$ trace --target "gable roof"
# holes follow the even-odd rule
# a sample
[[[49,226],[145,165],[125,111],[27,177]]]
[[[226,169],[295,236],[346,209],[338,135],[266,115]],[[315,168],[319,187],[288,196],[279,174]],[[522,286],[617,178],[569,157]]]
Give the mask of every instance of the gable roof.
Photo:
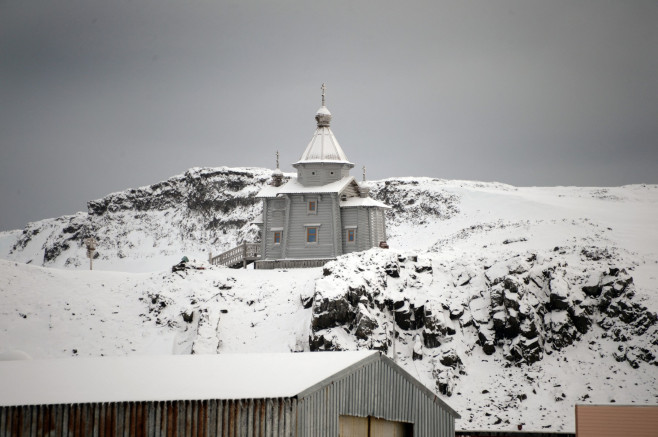
[[[276,197],[281,194],[332,193],[340,193],[352,182],[356,184],[356,179],[352,176],[348,176],[336,181],[328,184],[316,186],[308,186],[302,185],[296,177],[292,177],[283,185],[278,187],[270,186],[266,186],[255,196],[258,198],[269,198]]]
[[[359,197],[351,197],[340,201],[340,208],[359,207],[377,207],[387,209],[391,209],[391,207],[381,202],[370,197],[363,198]]]
[[[0,362],[0,406],[102,402],[221,399],[239,399],[292,397],[361,361],[379,355],[372,351],[349,352],[274,353],[111,357],[8,361]]]
[[[380,361],[386,366],[396,372],[426,396],[446,410],[457,419],[462,418],[457,412],[442,400],[438,396],[400,366],[381,352],[376,352],[355,363],[350,366],[297,394],[297,397],[301,398],[311,393],[321,389],[331,384],[335,381],[354,373],[361,368],[370,364],[376,361]]]

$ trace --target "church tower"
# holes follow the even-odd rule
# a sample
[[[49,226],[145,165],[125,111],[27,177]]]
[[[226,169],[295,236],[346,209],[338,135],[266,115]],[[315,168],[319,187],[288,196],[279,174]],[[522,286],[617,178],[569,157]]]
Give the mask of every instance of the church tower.
[[[256,262],[256,268],[283,268],[320,266],[342,254],[384,246],[386,239],[384,211],[390,207],[369,197],[369,188],[364,184],[359,184],[349,171],[354,167],[339,144],[330,127],[332,116],[325,103],[326,86],[322,84],[322,105],[315,115],[316,129],[312,138],[299,160],[292,164],[298,174],[283,185],[277,160],[277,171],[273,178],[272,184],[264,188],[256,197],[263,199],[263,219],[261,224],[261,260]]]
[[[317,128],[310,142],[299,160],[292,165],[297,169],[297,179],[303,186],[318,186],[337,181],[349,175],[350,169],[355,166],[348,159],[333,133],[330,126],[332,116],[325,104],[325,85],[322,84],[322,105],[318,110],[315,116]]]

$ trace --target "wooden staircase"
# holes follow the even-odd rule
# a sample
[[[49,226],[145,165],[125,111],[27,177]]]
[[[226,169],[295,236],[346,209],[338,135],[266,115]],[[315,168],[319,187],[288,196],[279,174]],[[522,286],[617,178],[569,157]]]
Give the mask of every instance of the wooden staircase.
[[[245,242],[232,249],[229,250],[219,255],[213,257],[211,252],[209,256],[209,262],[213,265],[219,265],[226,266],[230,268],[245,268],[251,263],[261,258],[261,243],[247,243]]]

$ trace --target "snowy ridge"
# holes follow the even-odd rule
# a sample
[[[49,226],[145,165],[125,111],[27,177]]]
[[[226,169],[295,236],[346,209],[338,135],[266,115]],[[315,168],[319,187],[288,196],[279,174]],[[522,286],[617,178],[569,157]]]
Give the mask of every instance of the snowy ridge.
[[[2,244],[7,250],[5,258],[51,267],[84,268],[88,266],[83,238],[92,235],[98,240],[97,269],[129,271],[152,271],[179,260],[185,254],[207,260],[209,249],[218,253],[234,246],[243,240],[254,240],[258,228],[251,224],[261,213],[260,202],[253,197],[271,177],[271,171],[257,168],[193,168],[182,174],[153,185],[114,193],[100,199],[88,202],[88,212],[28,224],[16,241]],[[5,234],[8,240],[11,234]]]
[[[17,356],[20,349],[36,359],[78,356],[252,352],[283,352],[327,349],[381,349],[461,413],[458,429],[514,430],[521,423],[524,430],[574,431],[574,403],[658,403],[657,331],[658,290],[658,186],[521,188],[502,184],[420,178],[396,178],[369,182],[374,197],[392,206],[388,217],[390,250],[375,250],[344,256],[322,268],[281,271],[232,270],[206,265],[207,250],[219,251],[256,234],[250,222],[262,212],[252,196],[270,179],[269,169],[194,169],[156,185],[117,193],[89,203],[89,213],[30,223],[23,232],[0,233],[0,249],[10,261],[0,260],[0,355]],[[88,271],[82,239],[92,231],[101,242],[95,268],[114,271]],[[171,273],[169,269],[184,254],[196,260],[188,271]]]

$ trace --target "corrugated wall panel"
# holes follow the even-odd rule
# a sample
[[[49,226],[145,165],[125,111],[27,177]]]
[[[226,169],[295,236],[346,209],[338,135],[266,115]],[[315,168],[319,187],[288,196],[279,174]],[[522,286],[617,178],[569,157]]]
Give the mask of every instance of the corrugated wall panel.
[[[454,437],[454,417],[443,405],[437,402],[387,363],[380,360],[370,362],[341,378],[334,380],[328,385],[321,387],[299,399],[299,419],[298,436],[334,437],[338,435],[340,415],[364,417],[371,416],[393,421],[414,423],[414,437],[434,436],[443,437]]]
[[[629,405],[576,405],[575,409],[576,419],[576,436],[581,437],[603,437],[614,436],[653,437],[658,436],[658,405],[635,406]]]
[[[159,436],[168,437],[190,436],[209,437],[292,437],[297,427],[296,399],[271,399],[266,400],[244,400],[234,401],[222,400],[102,403],[63,405],[43,405],[8,407],[0,407],[0,437],[90,436],[107,437]]]

